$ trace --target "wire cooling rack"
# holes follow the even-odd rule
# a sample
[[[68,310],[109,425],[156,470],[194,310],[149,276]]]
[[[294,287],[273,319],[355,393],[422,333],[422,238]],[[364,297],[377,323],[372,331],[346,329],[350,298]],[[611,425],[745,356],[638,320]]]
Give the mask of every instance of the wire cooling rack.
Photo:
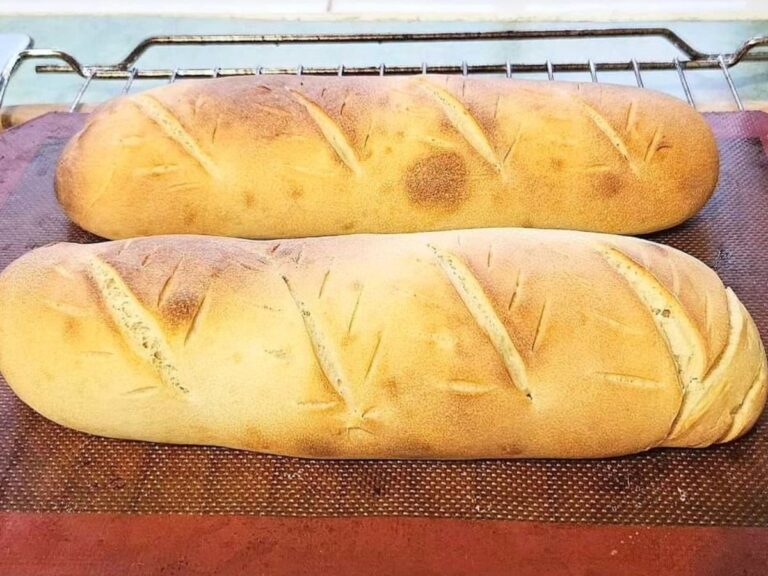
[[[730,70],[744,61],[768,62],[768,52],[759,48],[768,46],[768,35],[746,40],[731,53],[707,53],[696,49],[672,30],[665,28],[602,28],[595,29],[520,30],[468,32],[299,35],[280,34],[266,35],[176,35],[154,36],[141,41],[121,60],[112,64],[84,64],[67,52],[53,49],[28,48],[14,53],[0,74],[0,108],[16,71],[23,62],[33,60],[53,60],[59,62],[36,65],[37,74],[75,74],[83,79],[69,106],[70,111],[76,110],[94,81],[123,81],[122,93],[128,93],[136,81],[146,79],[176,81],[182,79],[268,74],[342,75],[346,76],[403,75],[429,73],[444,74],[522,76],[533,74],[546,74],[549,80],[568,79],[568,73],[588,73],[593,82],[599,82],[599,73],[624,71],[632,73],[637,86],[644,87],[643,72],[665,71],[676,76],[687,102],[695,106],[694,97],[687,75],[690,70],[718,70],[737,109],[744,110],[744,104]],[[432,64],[428,62],[390,65],[384,64],[358,66],[296,66],[290,67],[264,66],[191,68],[180,65],[167,68],[142,67],[139,62],[150,48],[169,46],[254,46],[362,44],[501,42],[516,42],[534,40],[622,39],[630,41],[646,37],[661,39],[678,54],[670,60],[632,58],[628,60],[555,62],[549,58],[539,63],[505,61],[485,63]]]

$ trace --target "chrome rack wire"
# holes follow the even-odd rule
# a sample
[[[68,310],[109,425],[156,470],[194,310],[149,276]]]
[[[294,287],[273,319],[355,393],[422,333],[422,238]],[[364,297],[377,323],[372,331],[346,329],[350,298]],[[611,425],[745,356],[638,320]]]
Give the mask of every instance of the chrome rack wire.
[[[468,32],[307,35],[182,35],[156,36],[145,39],[132,49],[128,55],[117,63],[85,65],[68,53],[57,50],[32,48],[19,52],[0,73],[0,103],[1,107],[11,78],[22,62],[29,60],[58,60],[63,63],[38,65],[35,69],[39,74],[50,73],[76,74],[84,79],[70,106],[71,111],[76,110],[93,80],[125,80],[122,93],[128,93],[136,79],[168,79],[171,83],[179,79],[271,74],[342,75],[403,75],[429,73],[450,74],[499,74],[510,77],[514,74],[546,73],[550,81],[556,73],[589,72],[592,82],[598,82],[598,72],[631,71],[639,88],[644,86],[642,72],[667,70],[676,72],[688,103],[694,106],[694,100],[686,75],[687,70],[719,70],[738,109],[743,110],[744,106],[730,72],[731,68],[743,61],[768,61],[768,52],[756,49],[768,45],[768,36],[759,36],[746,41],[732,53],[711,54],[698,51],[672,30],[665,28],[606,28],[599,29],[519,30]],[[571,62],[515,63],[510,61],[486,64],[469,64],[465,61],[451,65],[431,65],[427,63],[388,66],[384,64],[366,66],[296,67],[186,68],[180,66],[169,69],[139,68],[138,61],[149,49],[156,46],[265,45],[275,46],[293,44],[373,44],[420,42],[507,41],[618,38],[633,38],[653,37],[662,39],[678,51],[680,55],[669,61],[594,61]]]

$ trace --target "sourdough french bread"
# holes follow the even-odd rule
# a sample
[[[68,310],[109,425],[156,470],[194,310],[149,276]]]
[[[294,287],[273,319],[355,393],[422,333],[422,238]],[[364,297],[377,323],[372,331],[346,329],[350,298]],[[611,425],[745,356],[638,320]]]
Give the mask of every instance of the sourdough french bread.
[[[766,399],[766,357],[756,327],[738,298],[703,263],[674,249],[632,238],[576,232],[490,229],[405,235],[360,235],[285,241],[254,241],[193,236],[156,237],[91,245],[62,244],[36,249],[9,266],[0,277],[0,370],[18,396],[38,412],[62,425],[98,435],[161,442],[217,445],[287,455],[327,458],[433,458],[600,457],[632,453],[660,446],[698,447],[731,440],[746,432],[758,418]]]
[[[335,78],[270,76],[182,82],[113,100],[93,112],[63,152],[56,175],[57,196],[69,216],[84,229],[110,239],[169,233],[207,234],[256,238],[299,237],[356,233],[386,233],[503,226],[574,229],[629,234],[649,232],[673,226],[693,216],[711,196],[718,178],[718,154],[711,131],[701,115],[682,101],[651,91],[619,86],[424,75],[398,78]]]

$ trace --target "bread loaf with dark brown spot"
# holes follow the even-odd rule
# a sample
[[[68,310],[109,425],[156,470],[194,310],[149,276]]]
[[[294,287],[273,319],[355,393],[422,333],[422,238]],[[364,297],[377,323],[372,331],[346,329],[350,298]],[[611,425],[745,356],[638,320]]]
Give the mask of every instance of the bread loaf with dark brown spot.
[[[71,218],[83,228],[107,238],[169,233],[194,233],[261,238],[296,237],[362,232],[399,232],[503,226],[576,229],[620,233],[645,233],[676,225],[697,213],[713,192],[718,176],[718,154],[712,134],[703,118],[684,102],[647,90],[619,86],[424,75],[416,77],[342,78],[271,76],[182,82],[118,99],[101,106],[66,147],[58,167],[55,185],[59,200]]]

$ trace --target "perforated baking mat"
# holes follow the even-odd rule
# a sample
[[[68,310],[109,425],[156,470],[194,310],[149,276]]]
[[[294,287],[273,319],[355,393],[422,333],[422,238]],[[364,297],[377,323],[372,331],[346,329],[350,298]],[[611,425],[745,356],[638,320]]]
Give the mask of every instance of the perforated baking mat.
[[[731,444],[702,450],[667,449],[615,459],[579,461],[542,460],[445,462],[363,461],[311,461],[205,447],[169,446],[93,437],[56,426],[22,404],[0,378],[0,511],[237,514],[292,516],[364,516],[389,515],[595,523],[692,524],[736,526],[768,526],[768,419],[764,416],[748,436]],[[768,335],[768,158],[764,144],[768,142],[768,115],[757,112],[709,114],[721,151],[721,175],[717,193],[701,214],[683,226],[651,237],[694,255],[714,268],[726,284],[732,286],[751,312],[764,338]],[[55,202],[52,184],[56,158],[64,142],[82,125],[83,115],[51,114],[0,135],[0,269],[33,247],[59,241],[92,242],[100,240],[70,224]]]

